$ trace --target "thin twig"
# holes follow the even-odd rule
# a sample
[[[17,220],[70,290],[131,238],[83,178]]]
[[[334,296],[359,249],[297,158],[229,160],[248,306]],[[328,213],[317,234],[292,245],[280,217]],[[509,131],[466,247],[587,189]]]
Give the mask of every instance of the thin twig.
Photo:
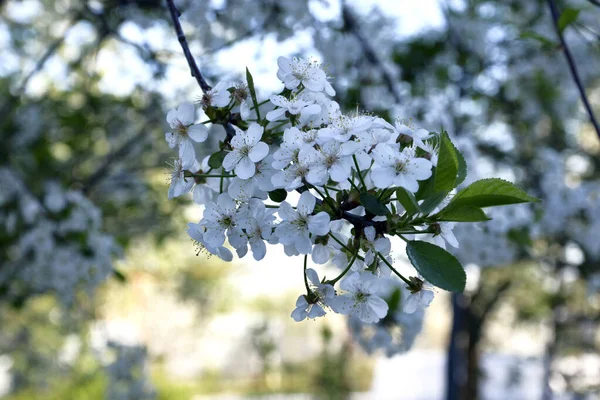
[[[212,89],[212,88],[206,81],[201,73],[195,60],[191,53],[187,39],[184,33],[179,20],[180,13],[172,0],[167,0],[167,4],[177,37],[189,65],[192,76],[195,78],[203,92],[206,93]],[[231,122],[227,121],[220,124],[224,127],[228,140],[234,137],[236,133]],[[232,118],[230,114],[228,118]]]
[[[371,64],[379,69],[382,75],[383,80],[388,90],[398,104],[401,102],[401,98],[397,91],[394,83],[395,79],[390,72],[385,66],[377,54],[370,42],[364,37],[352,12],[344,2],[342,9],[342,15],[345,27],[356,37],[367,59]]]
[[[167,0],[167,4],[177,37],[186,58],[188,64],[190,68],[191,74],[196,80],[204,93],[209,92],[212,88],[206,81],[201,73],[197,64],[191,52],[185,35],[182,28],[179,18],[181,14],[176,7],[173,0]]]
[[[561,43],[563,51],[567,60],[572,77],[579,91],[581,99],[588,114],[591,122],[594,127],[599,138],[600,138],[600,125],[595,116],[586,94],[585,89],[578,72],[575,61],[559,27],[558,22],[560,16],[554,0],[546,0],[550,9],[554,27]]]
[[[82,192],[87,195],[92,189],[109,175],[114,163],[127,156],[137,143],[145,138],[149,137],[148,132],[155,121],[149,121],[133,136],[119,148],[112,153],[105,157],[104,161],[98,169],[88,177],[83,186]]]

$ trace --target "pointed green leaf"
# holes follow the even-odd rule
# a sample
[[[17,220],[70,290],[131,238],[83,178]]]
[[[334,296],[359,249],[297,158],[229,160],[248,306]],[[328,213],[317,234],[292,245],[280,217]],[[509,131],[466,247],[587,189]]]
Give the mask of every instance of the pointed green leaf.
[[[360,193],[360,201],[367,211],[374,215],[383,216],[387,215],[389,211],[378,199],[377,197],[369,193]]]
[[[412,193],[403,188],[398,188],[396,191],[396,196],[401,205],[402,205],[409,215],[413,215],[420,212],[419,206],[415,197]]]
[[[551,40],[535,32],[531,31],[526,31],[526,32],[521,33],[520,38],[525,39],[531,39],[535,40],[539,42],[546,48],[553,48],[558,46],[558,44]]]
[[[462,206],[445,208],[436,215],[438,221],[470,222],[476,222],[492,220],[485,213],[481,208],[475,206],[467,205]]]
[[[427,215],[433,211],[447,196],[447,192],[442,192],[440,193],[432,194],[421,203],[419,207],[421,211],[424,215]]]
[[[528,195],[521,189],[510,182],[496,178],[478,180],[462,190],[452,199],[447,208],[469,205],[483,208],[487,207],[530,202],[538,202],[539,200]]]
[[[459,167],[459,162],[456,150],[447,133],[442,131],[440,139],[440,146],[437,165],[435,171],[434,186],[435,192],[448,192],[457,186],[456,184]]]
[[[223,151],[219,151],[215,153],[214,153],[209,157],[208,164],[210,168],[216,169],[221,168],[223,159],[225,158],[226,153]]]
[[[258,120],[261,120],[259,108],[259,104],[258,103],[255,89],[252,75],[251,74],[248,69],[247,67],[246,70],[246,77],[250,93]]]
[[[466,280],[466,274],[460,262],[451,254],[440,247],[427,242],[419,241],[408,241],[406,249],[408,257],[412,264],[423,277],[431,284],[442,289],[454,292],[460,292],[464,291]]]
[[[456,182],[456,186],[460,185],[466,179],[468,168],[466,161],[463,156],[462,153],[455,148],[456,153],[458,160],[458,172]]]
[[[581,10],[572,8],[566,8],[559,17],[558,24],[559,31],[562,33],[566,28],[567,27],[577,19],[579,14]]]

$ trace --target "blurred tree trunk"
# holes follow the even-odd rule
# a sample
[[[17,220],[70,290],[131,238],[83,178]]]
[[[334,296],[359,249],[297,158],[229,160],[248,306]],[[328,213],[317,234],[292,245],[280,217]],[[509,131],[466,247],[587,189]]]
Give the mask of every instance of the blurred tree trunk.
[[[510,280],[502,283],[493,288],[481,286],[477,292],[470,296],[459,293],[452,294],[453,320],[447,352],[446,379],[446,400],[475,400],[479,398],[480,376],[480,346],[483,330],[490,314],[502,296],[511,286]]]

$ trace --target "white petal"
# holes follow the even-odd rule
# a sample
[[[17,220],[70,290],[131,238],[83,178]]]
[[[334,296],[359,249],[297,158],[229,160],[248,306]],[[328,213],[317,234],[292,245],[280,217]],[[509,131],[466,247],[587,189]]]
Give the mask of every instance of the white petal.
[[[389,188],[394,182],[395,172],[393,168],[387,167],[374,167],[371,171],[371,178],[374,185],[378,188]]]
[[[266,119],[269,121],[277,121],[282,118],[285,114],[286,110],[284,109],[280,108],[268,112],[266,115]]]
[[[195,156],[195,151],[191,141],[186,138],[180,142],[179,149],[179,156],[181,160],[183,168],[186,169],[190,168],[196,161]]]
[[[313,248],[311,256],[312,260],[315,264],[324,264],[329,260],[330,256],[330,252],[328,247],[324,245],[320,244],[316,244]]]
[[[268,155],[269,151],[269,147],[266,143],[262,142],[258,142],[252,149],[248,155],[251,161],[255,162],[255,163],[260,161],[262,160]]]
[[[263,132],[263,127],[256,123],[251,123],[246,132],[245,142],[249,145],[256,145],[260,140],[262,136]]]
[[[424,289],[422,290],[421,291],[421,298],[420,302],[423,307],[428,307],[431,303],[434,298],[435,295],[433,291]]]
[[[250,158],[246,156],[247,157],[242,157],[235,167],[235,174],[241,179],[248,179],[255,175],[256,169],[255,164]]]
[[[251,242],[251,247],[253,254],[253,256],[256,261],[260,261],[261,260],[265,257],[266,253],[266,246],[264,241],[262,240],[256,240]]]
[[[195,142],[199,143],[203,142],[207,139],[208,135],[208,129],[205,125],[201,124],[197,124],[199,125],[193,125],[188,128],[188,137]]]
[[[377,316],[377,317],[381,318],[385,317],[388,311],[388,305],[384,300],[379,297],[371,295],[367,301],[368,304],[373,310]]]
[[[189,125],[193,123],[195,118],[195,109],[193,103],[186,102],[181,104],[177,110],[177,119],[184,125]]]
[[[222,163],[222,167],[226,170],[224,171],[229,171],[233,170],[238,163],[242,157],[239,151],[238,150],[234,150],[225,155],[225,156]]]
[[[308,279],[313,285],[318,286],[320,283],[317,272],[313,269],[312,268],[308,268],[306,271],[306,275]]]
[[[299,253],[302,254],[310,254],[312,249],[312,242],[308,235],[303,235],[299,237],[298,236],[295,242],[295,246]]]
[[[307,215],[311,213],[314,209],[316,202],[315,198],[310,192],[306,191],[301,194],[301,195],[297,205],[298,214],[299,213],[302,215]]]
[[[322,211],[317,214],[308,218],[308,227],[309,231],[315,235],[321,236],[326,235],[329,231],[329,226],[330,218],[327,213]]]

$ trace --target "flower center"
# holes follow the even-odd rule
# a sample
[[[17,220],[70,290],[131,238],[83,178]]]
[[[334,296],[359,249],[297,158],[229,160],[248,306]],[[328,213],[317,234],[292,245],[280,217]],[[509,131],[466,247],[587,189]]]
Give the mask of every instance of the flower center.
[[[187,136],[188,134],[188,127],[181,122],[182,121],[177,120],[176,132],[180,135],[183,136]]]
[[[406,166],[406,163],[401,161],[396,161],[395,166],[396,173],[399,173],[403,172]]]
[[[248,156],[251,150],[251,147],[247,145],[245,145],[241,147],[239,151],[241,155],[245,157]]]

